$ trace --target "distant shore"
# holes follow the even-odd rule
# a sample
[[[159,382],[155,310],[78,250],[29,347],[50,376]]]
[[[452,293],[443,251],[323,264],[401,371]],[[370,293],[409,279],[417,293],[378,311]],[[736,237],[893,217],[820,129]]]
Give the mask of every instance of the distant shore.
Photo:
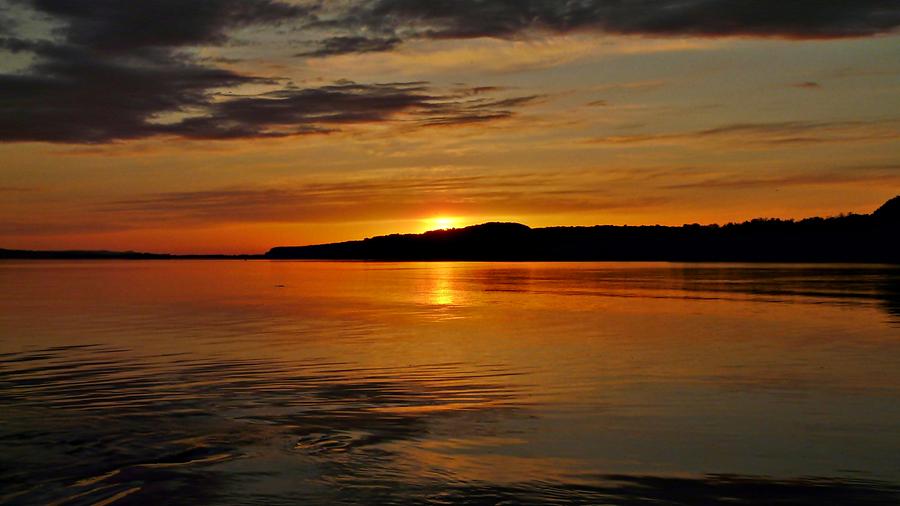
[[[489,223],[457,229],[431,231],[423,234],[398,234],[324,245],[275,247],[264,255],[270,259],[298,259],[420,261],[656,261],[691,262],[900,263],[900,197],[895,197],[871,214],[855,214],[824,218],[817,217],[801,220],[757,219],[738,224],[665,226],[613,226],[533,228],[517,223]]]
[[[815,217],[801,220],[757,219],[737,224],[665,226],[613,226],[533,228],[517,223],[488,223],[457,229],[437,230],[419,234],[397,234],[329,244],[274,247],[264,254],[226,255],[221,254],[189,255],[165,254],[128,251],[44,251],[0,249],[0,259],[67,260],[278,260],[465,261],[636,261],[835,263],[877,263],[900,264],[900,195],[890,200],[871,214],[854,214],[823,218]]]
[[[265,255],[253,254],[236,255],[216,254],[188,254],[182,255],[176,254],[123,251],[60,250],[34,250],[0,249],[0,260],[7,259],[30,260],[237,260],[264,259]]]

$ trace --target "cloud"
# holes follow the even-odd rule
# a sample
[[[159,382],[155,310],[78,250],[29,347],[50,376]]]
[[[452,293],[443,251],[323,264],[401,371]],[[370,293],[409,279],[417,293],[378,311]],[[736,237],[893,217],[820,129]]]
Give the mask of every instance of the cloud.
[[[405,39],[520,38],[535,32],[562,34],[584,31],[614,34],[665,36],[730,37],[772,37],[806,39],[862,37],[891,32],[900,25],[900,7],[894,0],[866,0],[822,2],[818,0],[796,0],[789,2],[774,0],[627,0],[620,1],[596,0],[559,1],[555,0],[359,0],[348,2],[348,7],[327,12],[310,25],[317,28],[345,30],[350,33],[364,32]]]
[[[107,203],[96,209],[99,213],[136,226],[158,226],[162,223],[205,225],[214,223],[265,222],[319,223],[341,221],[368,221],[384,219],[406,219],[423,216],[436,210],[460,215],[488,215],[578,212],[619,208],[633,209],[659,204],[660,198],[620,197],[609,193],[602,185],[569,180],[565,176],[530,173],[514,173],[501,175],[387,176],[332,182],[310,182],[274,187],[249,186],[193,191],[161,193]]]
[[[29,141],[90,144],[163,136],[202,140],[292,136],[335,132],[350,124],[397,122],[418,127],[472,124],[511,118],[518,109],[540,101],[540,95],[504,96],[505,91],[491,88],[437,89],[427,83],[343,83],[301,88],[283,79],[243,73],[217,65],[225,61],[200,57],[198,47],[229,44],[234,30],[266,28],[287,24],[307,27],[301,33],[315,46],[303,54],[310,57],[348,54],[348,64],[358,71],[360,61],[351,57],[391,50],[409,38],[429,39],[436,45],[461,38],[488,37],[515,41],[536,32],[577,35],[584,31],[646,35],[733,35],[803,37],[862,36],[890,31],[898,24],[896,3],[870,1],[818,3],[799,1],[788,7],[767,0],[750,5],[732,0],[657,1],[635,0],[618,2],[527,0],[514,1],[458,0],[383,0],[338,2],[262,0],[169,0],[72,2],[61,0],[8,0],[13,7],[0,12],[0,52],[19,54],[22,70],[0,73],[0,143]],[[518,46],[506,53],[493,46],[457,48],[458,52],[411,54],[401,61],[403,69],[418,69],[423,65],[471,66],[473,59],[487,57],[493,69],[513,69],[553,62],[595,50],[596,40],[580,40],[577,52],[570,43]],[[606,143],[645,142],[637,138],[610,137]],[[339,59],[328,59],[329,72],[340,71]]]
[[[9,236],[27,237],[95,233],[103,233],[123,231],[134,227],[125,222],[115,223],[100,219],[83,220],[68,218],[54,221],[6,221],[0,222],[0,236]]]
[[[812,186],[843,185],[859,183],[900,183],[900,166],[870,168],[850,167],[837,171],[815,172],[785,176],[763,177],[748,178],[744,177],[720,177],[685,183],[667,185],[661,187],[667,189],[730,189],[741,190],[751,188],[785,187],[792,186]]]
[[[435,91],[425,82],[364,84],[345,81],[316,88],[289,88],[253,96],[230,99],[210,104],[201,116],[184,119],[174,124],[159,126],[159,131],[187,138],[212,139],[259,137],[278,137],[331,131],[337,125],[384,122],[399,120],[410,122],[420,126],[452,125],[508,118],[514,114],[514,109],[538,100],[539,96],[527,96],[493,100],[479,97],[469,90]]]
[[[0,48],[10,52],[31,54],[34,63],[22,72],[0,74],[0,140],[93,143],[142,137],[158,133],[152,121],[162,115],[208,106],[213,90],[270,81],[208,66],[181,49],[192,45],[223,43],[228,29],[258,24],[271,24],[305,15],[306,9],[271,0],[203,0],[192,2],[153,0],[138,3],[115,0],[76,2],[53,0],[15,0],[16,6],[29,8],[52,22],[52,38],[30,38],[19,35],[0,38]]]
[[[774,146],[778,145],[853,142],[876,142],[900,139],[900,131],[897,120],[878,120],[874,121],[852,121],[810,122],[796,121],[757,123],[738,123],[700,130],[685,132],[608,136],[589,139],[588,143],[614,145],[651,144],[680,144],[698,142],[721,142],[729,144]]]
[[[662,88],[672,83],[662,80],[649,80],[645,81],[622,82],[599,85],[591,87],[588,91],[599,92],[621,93],[644,92],[654,91]]]
[[[205,106],[210,100],[209,90],[262,81],[229,71],[204,66],[161,50],[145,49],[126,58],[99,58],[79,47],[11,41],[6,44],[6,48],[30,45],[39,60],[26,74],[0,74],[0,87],[4,92],[0,97],[0,141],[33,141],[94,143],[143,137],[159,133],[150,120],[164,113]]]
[[[317,43],[318,47],[314,50],[297,54],[297,56],[321,57],[342,54],[374,52],[386,51],[394,48],[402,42],[400,38],[396,37],[383,37],[373,38],[358,36],[338,36],[325,39]]]
[[[127,0],[92,0],[87,2],[60,0],[13,0],[51,17],[64,24],[57,31],[68,44],[108,53],[125,53],[149,47],[169,48],[209,44],[220,44],[227,41],[227,30],[262,24],[270,25],[311,16],[315,9],[314,5],[297,5],[275,0],[192,0],[188,2],[180,0],[145,0],[138,2]]]
[[[389,83],[363,84],[340,82],[314,88],[299,88],[282,80],[243,74],[217,67],[187,50],[201,44],[224,44],[229,30],[256,25],[270,25],[310,17],[316,4],[298,5],[271,0],[202,0],[187,2],[172,0],[150,0],[137,4],[126,1],[73,2],[49,0],[18,0],[19,5],[28,6],[58,23],[52,39],[38,39],[19,36],[0,37],[0,50],[31,55],[34,63],[22,72],[0,74],[0,142],[34,141],[94,144],[164,135],[193,139],[228,139],[258,137],[278,137],[335,131],[338,125],[406,119],[420,126],[458,124],[512,117],[513,110],[536,97],[494,100],[467,97],[458,91],[434,91],[424,83]],[[239,88],[270,89],[252,94],[238,94]],[[361,45],[359,40],[345,38],[334,44]]]
[[[791,84],[790,86],[795,88],[808,89],[813,90],[822,88],[819,83],[811,81],[806,81],[804,82],[800,82]]]
[[[258,137],[277,137],[334,131],[337,125],[390,121],[403,116],[419,125],[457,124],[511,117],[515,108],[536,100],[534,96],[497,100],[470,97],[456,90],[442,92],[430,89],[426,83],[386,83],[364,84],[340,82],[315,88],[284,87],[273,91],[246,96],[215,95],[214,90],[249,84],[273,84],[269,80],[206,66],[154,50],[142,50],[142,60],[136,64],[127,60],[107,59],[100,60],[76,50],[51,46],[36,48],[41,55],[49,55],[25,75],[0,75],[0,139],[5,142],[36,141],[75,143],[98,143],[163,135],[194,139],[228,139]],[[179,119],[166,121],[166,114],[182,113]]]

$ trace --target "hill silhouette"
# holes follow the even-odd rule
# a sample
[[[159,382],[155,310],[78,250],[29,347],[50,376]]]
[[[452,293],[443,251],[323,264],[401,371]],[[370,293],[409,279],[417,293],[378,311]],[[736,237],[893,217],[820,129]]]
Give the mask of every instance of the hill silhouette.
[[[880,220],[885,220],[889,221],[900,222],[900,195],[889,200],[875,211],[873,213],[874,217]]]
[[[559,261],[694,261],[785,262],[849,262],[900,263],[900,195],[890,200],[873,213],[866,215],[852,214],[826,218],[816,217],[800,220],[756,219],[741,223],[724,225],[642,226],[606,226],[533,228],[517,223],[488,223],[457,229],[431,231],[421,234],[396,234],[338,243],[304,246],[285,246],[272,248],[264,256],[270,259],[420,260],[519,261],[536,260]]]

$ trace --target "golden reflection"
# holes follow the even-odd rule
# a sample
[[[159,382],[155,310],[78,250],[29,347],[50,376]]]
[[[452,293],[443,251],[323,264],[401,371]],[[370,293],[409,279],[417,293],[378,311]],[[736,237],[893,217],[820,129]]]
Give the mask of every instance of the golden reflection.
[[[428,290],[428,302],[433,305],[440,306],[451,306],[455,304],[455,289],[452,278],[453,274],[452,269],[450,265],[441,263],[434,266],[430,271],[431,275],[430,286]]]
[[[852,464],[870,474],[894,472],[882,455],[897,454],[900,443],[888,436],[900,423],[896,405],[899,381],[896,328],[884,320],[897,317],[896,269],[883,267],[600,263],[505,263],[223,262],[221,261],[0,262],[0,278],[10,287],[0,308],[0,350],[8,392],[30,396],[5,419],[0,434],[26,434],[36,422],[41,432],[71,440],[69,420],[84,412],[97,420],[129,418],[126,429],[162,442],[99,471],[83,470],[55,479],[83,487],[125,486],[133,476],[166,478],[202,465],[230,471],[240,463],[272,474],[278,488],[282,477],[320,461],[324,469],[348,470],[350,485],[399,476],[408,483],[473,483],[502,499],[525,483],[552,484],[539,494],[575,494],[598,473],[703,473],[720,470],[790,475],[821,474]],[[37,447],[22,447],[64,471],[72,466]],[[310,491],[342,479],[343,475],[312,475]],[[109,423],[109,440],[143,447]],[[210,423],[178,424],[185,412],[210,415]],[[816,431],[809,432],[797,413],[816,410]],[[309,458],[285,455],[287,435]]]
[[[526,455],[505,454],[498,449],[510,446],[500,444],[496,446],[485,446],[483,452],[459,453],[448,451],[437,451],[433,448],[392,447],[397,453],[401,453],[406,461],[411,463],[413,467],[443,476],[451,476],[453,480],[466,481],[482,481],[498,484],[510,484],[541,480],[554,480],[562,482],[580,482],[578,473],[589,475],[596,470],[590,468],[589,463],[574,458],[538,457]]]

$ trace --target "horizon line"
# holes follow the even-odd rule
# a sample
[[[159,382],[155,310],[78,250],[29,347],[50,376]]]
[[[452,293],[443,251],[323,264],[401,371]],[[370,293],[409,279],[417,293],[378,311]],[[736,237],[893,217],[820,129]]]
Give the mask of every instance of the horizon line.
[[[320,243],[286,246],[271,246],[266,252],[256,253],[180,253],[140,251],[136,250],[84,249],[28,249],[0,247],[0,251],[45,254],[77,254],[154,256],[176,258],[241,258],[264,257],[272,249],[281,247],[302,248],[362,241],[383,237],[400,236],[419,236],[436,232],[447,232],[491,225],[515,225],[524,227],[530,230],[536,230],[560,228],[595,228],[599,227],[630,228],[652,227],[657,228],[712,227],[720,227],[737,226],[759,221],[798,223],[808,220],[825,220],[852,217],[868,217],[873,216],[888,205],[895,203],[900,207],[900,194],[889,199],[871,213],[861,214],[852,212],[835,214],[826,216],[812,216],[801,218],[756,217],[740,222],[714,223],[701,224],[696,222],[677,225],[645,224],[637,225],[617,225],[605,224],[583,225],[555,225],[540,227],[532,227],[524,223],[508,221],[490,221],[458,227],[438,228],[416,233],[395,233],[376,235],[357,239]]]

